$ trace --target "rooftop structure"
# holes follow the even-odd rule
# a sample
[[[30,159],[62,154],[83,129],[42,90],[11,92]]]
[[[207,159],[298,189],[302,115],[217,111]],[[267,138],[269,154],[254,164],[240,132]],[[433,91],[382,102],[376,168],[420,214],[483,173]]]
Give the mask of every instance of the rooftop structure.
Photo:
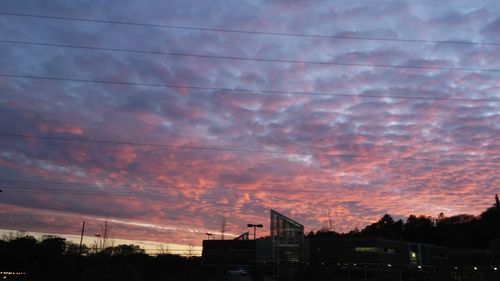
[[[500,240],[492,240],[490,248],[478,251],[459,249],[452,250],[447,248],[428,244],[386,239],[369,238],[315,237],[304,237],[304,225],[274,210],[270,210],[270,236],[250,241],[248,231],[233,240],[203,240],[203,256],[204,264],[223,271],[234,266],[246,268],[257,276],[266,276],[279,280],[318,280],[332,277],[365,280],[405,280],[411,278],[423,278],[429,280],[447,280],[451,278],[455,280],[482,280],[482,276],[499,274]]]

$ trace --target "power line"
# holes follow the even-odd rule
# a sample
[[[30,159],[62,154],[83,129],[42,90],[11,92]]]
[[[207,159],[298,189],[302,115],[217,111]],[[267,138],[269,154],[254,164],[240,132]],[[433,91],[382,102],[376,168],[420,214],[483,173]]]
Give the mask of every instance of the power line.
[[[236,199],[240,197],[236,195],[215,196],[193,196],[179,195],[157,194],[159,193],[152,194],[115,192],[111,191],[88,191],[65,189],[51,189],[29,188],[25,187],[21,189],[17,186],[15,189],[9,190],[13,187],[4,186],[9,193],[20,193],[33,194],[37,193],[48,194],[66,194],[71,195],[94,196],[104,196],[108,195],[114,197],[122,197],[145,198],[154,198],[152,199],[160,198],[162,200],[197,199],[197,201],[211,200],[230,199]],[[256,199],[250,200],[248,201],[257,201]],[[272,197],[266,199],[272,199]],[[323,198],[322,196],[317,198]]]
[[[10,40],[0,40],[0,43],[23,45],[39,46],[52,47],[101,51],[141,54],[161,55],[179,57],[188,57],[210,59],[232,60],[239,61],[252,61],[259,62],[282,63],[304,64],[319,65],[343,66],[360,67],[384,68],[399,69],[437,70],[439,70],[473,72],[491,72],[495,73],[500,72],[500,69],[477,68],[461,67],[428,66],[414,65],[401,65],[379,64],[351,63],[346,62],[324,61],[316,61],[294,60],[285,59],[263,58],[251,57],[229,56],[217,55],[171,52],[156,50],[122,49],[124,48],[111,48],[92,46],[73,45],[65,44],[38,42]]]
[[[163,254],[168,255],[169,253],[176,254],[186,254],[189,252],[197,253],[198,254],[202,252],[202,249],[192,249],[190,250],[186,248],[187,249],[164,249],[142,248],[143,247],[139,248],[143,250],[148,254],[152,252],[156,253],[157,254]],[[36,254],[36,251],[33,251],[33,249],[21,250],[15,250],[1,249],[0,253],[17,253]],[[151,241],[150,243],[152,244],[157,243],[163,243],[161,242]],[[121,236],[116,238],[121,239],[127,240],[125,239],[127,238],[121,238]],[[86,245],[86,247],[90,249],[90,245]],[[61,234],[61,236],[65,236],[65,234]],[[132,243],[134,245],[141,246],[136,244]],[[164,243],[167,244],[169,243]]]
[[[229,191],[232,193],[228,193],[205,196],[183,195],[175,194],[177,195],[169,194],[155,193],[143,191],[142,192],[133,190],[127,191],[121,191],[105,189],[96,184],[87,184],[84,186],[95,188],[92,190],[88,190],[68,188],[44,188],[39,186],[52,185],[56,185],[49,181],[30,181],[14,179],[6,179],[0,178],[0,182],[4,182],[4,184],[0,183],[4,187],[9,189],[9,192],[26,192],[30,191],[51,192],[74,193],[83,194],[98,195],[107,194],[121,196],[136,196],[140,197],[144,196],[149,197],[149,196],[170,197],[177,199],[182,198],[207,199],[211,199],[230,198],[235,197],[239,198],[242,194],[230,194],[236,192],[256,192],[256,191],[268,194],[290,193],[290,190],[272,190],[241,188],[228,190],[222,189],[219,191]],[[315,190],[307,189],[309,190],[295,190],[294,192],[299,194],[306,193],[316,193],[320,192],[324,193],[326,190],[320,188]],[[168,191],[166,189],[174,190],[173,187],[166,187],[165,191]],[[18,184],[26,184],[28,185],[18,186]],[[37,187],[29,186],[30,185],[37,185]],[[323,193],[320,198],[324,197]],[[213,189],[217,187],[209,187]],[[309,198],[316,198],[314,197],[306,197]],[[72,185],[70,182],[68,185]],[[201,187],[197,186],[195,187],[199,188]]]
[[[14,187],[18,184],[24,184],[27,186],[15,187],[24,190],[35,190],[38,188],[30,187],[30,185],[39,185],[44,186],[48,185],[59,186],[73,186],[94,188],[94,190],[77,190],[69,188],[59,188],[61,187],[44,189],[48,191],[67,191],[88,192],[115,193],[129,195],[141,194],[145,192],[149,195],[151,190],[157,190],[164,191],[173,190],[177,191],[179,187],[178,186],[160,185],[136,184],[135,186],[143,188],[145,190],[125,190],[121,191],[108,188],[134,188],[134,185],[130,184],[123,184],[119,185],[113,184],[106,184],[98,182],[95,183],[83,182],[54,181],[48,180],[17,179],[7,178],[0,178],[0,183],[11,183]],[[215,186],[205,187],[208,189],[214,189],[218,188],[221,193],[217,196],[228,197],[236,196],[232,193],[245,192],[255,192],[256,188],[251,188],[231,185],[233,186]],[[286,193],[290,191],[289,189],[281,189],[275,187],[282,187],[282,185],[275,185],[274,187],[266,186],[258,186],[258,192],[269,194],[275,194]],[[327,191],[321,188],[312,189],[302,186],[301,190],[294,190],[294,193],[303,194],[318,194],[318,192],[324,192]],[[174,195],[189,198],[199,198],[199,196]],[[220,197],[209,196],[208,199],[216,199]],[[191,185],[192,188],[202,188],[204,187]],[[169,196],[175,196],[168,194],[162,194]]]
[[[15,187],[2,185],[6,190],[6,194],[12,193],[33,194],[63,195],[94,196],[100,197],[105,196],[133,198],[142,198],[161,199],[161,201],[170,200],[176,201],[181,199],[186,200],[192,199],[193,201],[200,202],[207,204],[228,205],[232,205],[231,202],[216,202],[218,201],[224,199],[237,200],[243,196],[242,194],[208,195],[193,196],[187,195],[174,195],[154,193],[129,193],[110,191],[100,191],[94,190],[90,191],[67,189],[56,189],[28,187]],[[280,201],[283,202],[297,201],[297,198],[290,198],[289,191],[282,191],[281,194],[268,195],[263,199],[255,197],[245,199],[245,202]],[[339,198],[333,195],[327,196],[324,190],[317,190],[316,193],[321,192],[323,195],[301,195],[302,191],[297,191],[296,195],[300,196],[300,200],[309,199],[323,199],[327,200]],[[217,201],[215,202],[208,202],[211,201]],[[253,190],[254,193],[257,190]]]
[[[0,185],[6,189],[5,195],[11,193],[34,194],[84,196],[95,196],[100,197],[104,196],[134,198],[141,198],[160,199],[161,201],[170,200],[176,201],[181,199],[186,200],[193,199],[193,201],[200,202],[207,205],[216,204],[219,206],[233,206],[232,202],[220,202],[219,200],[224,199],[237,200],[242,198],[243,194],[217,195],[202,195],[198,196],[188,195],[174,195],[154,193],[126,193],[111,191],[99,191],[95,190],[91,191],[77,190],[65,188],[66,189],[55,189],[35,187],[19,186],[13,187],[13,186]],[[297,196],[296,198],[290,198],[290,191],[283,191],[279,194],[272,195],[268,195],[264,198],[252,197],[246,198],[244,203],[251,202],[259,202],[266,203],[266,201],[295,202],[298,200],[314,199],[319,200],[333,200],[338,199],[338,195],[332,190],[327,191],[323,189],[319,189],[315,191],[316,195],[312,194],[303,195],[301,190],[298,191],[294,190],[293,194]],[[269,193],[261,190],[253,190],[253,192],[260,192]],[[344,202],[342,199],[340,202]]]
[[[412,100],[437,100],[456,101],[479,102],[500,102],[500,99],[490,98],[473,99],[467,98],[441,97],[402,96],[390,95],[361,94],[359,95],[318,92],[283,91],[279,90],[254,89],[236,88],[209,87],[197,86],[191,86],[170,84],[148,83],[121,81],[98,80],[90,79],[70,78],[47,76],[24,75],[6,74],[0,73],[0,77],[21,78],[25,79],[46,80],[69,82],[71,82],[105,84],[117,85],[154,87],[180,89],[186,89],[212,91],[230,92],[239,93],[249,93],[258,94],[263,93],[267,95],[289,95],[335,97],[369,98],[409,99]],[[213,93],[217,95],[221,93]]]
[[[55,16],[22,13],[6,12],[0,12],[0,15],[36,18],[69,21],[85,22],[111,24],[133,26],[137,26],[159,28],[197,31],[229,33],[238,34],[261,35],[288,37],[332,39],[347,40],[355,40],[378,41],[395,42],[435,44],[475,45],[484,46],[500,46],[500,43],[492,42],[478,42],[443,40],[435,40],[413,39],[409,38],[405,39],[399,38],[380,37],[360,36],[333,35],[315,34],[292,33],[282,32],[276,32],[249,30],[244,30],[217,28],[198,27],[194,26],[174,25],[157,24],[115,20],[110,20]]]
[[[341,2],[339,3],[352,3],[356,4],[377,5],[391,5],[414,6],[419,6],[442,7],[450,7],[473,8],[479,8],[483,7],[492,8],[499,8],[496,4],[491,2],[465,1],[462,3],[467,3],[467,2],[476,4],[480,4],[484,6],[482,6],[467,4],[443,4],[443,1],[436,3],[427,3],[424,1],[419,2],[411,1],[413,2],[407,1],[376,1],[378,0],[371,1],[351,0],[347,1],[343,0],[334,0],[335,3]],[[328,1],[330,0],[325,0]]]
[[[55,136],[22,134],[4,132],[0,132],[0,136],[16,138],[27,138],[54,141],[56,141],[90,143],[95,143],[111,145],[127,145],[138,146],[157,147],[167,149],[197,150],[212,151],[240,152],[247,153],[258,153],[276,155],[289,155],[312,156],[321,156],[345,158],[377,159],[392,160],[419,161],[455,161],[481,163],[490,163],[497,164],[498,161],[463,159],[442,159],[420,158],[411,157],[403,158],[384,156],[369,156],[365,155],[343,154],[324,153],[312,152],[295,152],[275,151],[252,149],[209,146],[185,145],[173,145],[154,143],[135,142],[129,141],[107,140],[102,140],[87,138],[76,138]]]
[[[53,181],[41,180],[8,179],[4,178],[0,178],[0,182],[32,184],[55,185],[83,186],[99,188],[104,186],[108,187],[117,188],[132,188],[135,186],[139,186],[143,188],[147,188],[149,190],[157,190],[174,189],[179,188],[174,186],[160,185],[136,184],[137,185],[127,184],[123,184],[119,185],[113,184],[105,184],[101,182],[94,183],[84,182]],[[236,192],[245,191],[251,192],[255,192],[255,189],[241,187],[239,186],[228,186],[224,187],[220,186],[213,186],[209,188],[223,188],[224,191]],[[287,192],[287,190],[273,189],[261,185],[259,191],[263,192],[274,193]],[[306,190],[302,188],[299,193],[317,193],[317,190]]]
[[[191,202],[199,205],[204,204],[208,206],[226,207],[226,209],[237,208],[230,202],[220,202],[224,199],[236,200],[242,196],[235,196],[237,195],[216,197],[210,196],[201,196],[197,197],[193,196],[171,196],[160,194],[124,194],[113,192],[85,192],[66,190],[56,190],[58,191],[39,189],[27,189],[23,190],[9,190],[5,194],[16,193],[32,195],[34,194],[57,195],[82,196],[86,196],[103,198],[103,196],[126,198],[147,198],[153,200],[159,200],[163,202],[183,200],[184,203]],[[265,199],[251,198],[245,200],[245,202],[256,202],[269,201],[273,202],[278,201],[296,201],[298,200],[289,198],[289,195],[278,196],[266,197]],[[301,195],[301,200],[306,199],[334,199],[335,197],[331,196],[303,197]]]
[[[40,184],[63,185],[68,185],[89,186],[91,187],[104,186],[116,188],[131,188],[135,186],[131,184],[123,184],[119,185],[111,184],[107,184],[100,182],[93,183],[85,182],[78,182],[56,181],[47,181],[33,180],[11,179],[4,179],[0,178],[0,182],[24,183],[31,184]],[[162,189],[168,188],[172,188],[172,187],[161,185],[148,185],[138,184],[136,185],[145,188],[151,189],[164,188]]]
[[[155,194],[141,194],[143,193],[130,194],[114,192],[98,191],[83,191],[64,189],[56,190],[28,188],[21,189],[15,188],[17,189],[6,189],[6,194],[11,193],[37,194],[54,195],[62,195],[67,194],[73,196],[94,196],[99,197],[108,196],[112,197],[141,198],[160,199],[163,203],[167,200],[192,200],[198,202],[213,200],[215,201],[223,199],[231,199],[236,200],[241,197],[237,195],[213,196],[191,196],[181,195]],[[266,200],[274,201],[277,200],[286,201],[292,199],[287,199],[285,194],[281,196],[266,197]],[[219,202],[203,202],[209,204],[214,203],[218,205],[227,205],[232,204],[229,202],[225,203]],[[252,202],[259,201],[264,201],[257,198],[247,199]],[[328,198],[324,196],[318,196],[317,199]],[[315,199],[309,197],[305,197],[309,199]]]
[[[134,193],[136,194],[114,192],[110,191],[84,191],[68,189],[55,189],[27,187],[18,187],[2,186],[6,188],[4,196],[12,193],[16,193],[32,195],[34,194],[55,195],[84,196],[93,196],[103,198],[103,196],[127,198],[143,198],[156,199],[163,202],[168,201],[172,201],[185,200],[184,203],[188,202],[200,204],[205,204],[208,206],[213,206],[224,207],[228,209],[235,208],[234,202],[221,202],[220,200],[226,199],[236,201],[242,198],[243,194],[219,195],[206,195],[194,196],[184,195],[150,194]],[[308,200],[315,200],[319,201],[330,200],[338,200],[338,196],[334,190],[326,191],[318,188],[316,195],[310,194],[303,195],[301,191],[293,191],[294,198],[290,197],[290,191],[283,191],[281,194],[267,195],[263,198],[253,196],[246,198],[242,205],[251,202],[258,202],[264,204],[271,202],[284,202],[284,203]],[[336,201],[336,204],[340,204],[345,203],[345,200]],[[258,192],[264,192],[260,190]]]
[[[85,186],[96,188],[93,190],[80,190],[68,188],[47,188],[28,186],[19,186],[16,184],[29,184],[46,185],[53,184],[49,181],[29,181],[13,179],[4,179],[0,178],[0,182],[13,183],[13,185],[0,184],[3,187],[10,193],[38,193],[82,195],[95,196],[101,196],[106,195],[122,197],[147,197],[178,200],[179,199],[215,200],[224,199],[238,199],[243,195],[237,192],[258,192],[267,194],[265,200],[283,200],[283,196],[290,192],[290,190],[270,190],[242,188],[231,190],[221,190],[224,191],[230,191],[231,193],[195,196],[193,195],[177,195],[157,193],[132,191],[127,191],[123,192],[114,190],[99,190],[100,186],[96,185],[86,184]],[[293,192],[298,195],[303,199],[331,199],[337,197],[329,196],[325,196],[326,190],[320,188],[315,190],[310,189],[306,190],[294,190]],[[250,201],[262,201],[258,198],[248,199]],[[285,200],[294,200],[289,198],[288,198]],[[317,193],[323,193],[320,195]]]
[[[232,190],[220,190],[223,191],[230,191],[230,194],[226,193],[223,194],[203,196],[204,195],[196,196],[192,195],[174,194],[154,193],[147,191],[137,191],[135,190],[123,191],[104,189],[100,186],[96,184],[84,184],[83,186],[95,188],[93,190],[89,190],[66,188],[47,188],[28,186],[19,186],[16,184],[41,185],[55,185],[60,184],[75,185],[75,183],[68,182],[68,183],[59,182],[24,180],[0,178],[0,185],[7,189],[10,192],[25,193],[35,192],[36,193],[60,193],[95,196],[107,195],[129,197],[159,197],[173,199],[188,199],[211,200],[215,200],[223,198],[237,198],[241,197],[241,194],[235,194],[232,192],[254,192],[257,190],[246,188],[240,188]],[[287,190],[259,190],[260,192],[277,194],[290,192]],[[313,193],[313,190],[301,190],[296,193]],[[171,190],[175,190],[174,187],[165,187],[164,191]],[[1,183],[1,182],[14,184],[8,186]],[[277,197],[275,194],[274,196],[267,197],[267,199]]]

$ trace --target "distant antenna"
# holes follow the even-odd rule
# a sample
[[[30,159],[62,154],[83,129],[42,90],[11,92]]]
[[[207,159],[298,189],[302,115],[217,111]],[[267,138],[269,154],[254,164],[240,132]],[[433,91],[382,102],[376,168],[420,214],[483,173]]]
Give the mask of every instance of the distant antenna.
[[[330,231],[334,230],[332,228],[332,222],[330,209],[328,209],[328,219],[329,225],[328,230]]]
[[[221,229],[221,240],[224,240],[226,225],[225,216],[222,216]]]
[[[500,208],[500,203],[499,199],[498,194],[495,194],[495,202],[496,200],[495,206],[498,208]]]

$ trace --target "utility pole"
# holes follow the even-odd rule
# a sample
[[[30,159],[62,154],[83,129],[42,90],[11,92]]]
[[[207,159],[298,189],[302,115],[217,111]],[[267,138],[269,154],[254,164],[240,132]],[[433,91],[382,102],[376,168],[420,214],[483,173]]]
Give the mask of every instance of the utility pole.
[[[225,220],[225,216],[222,216],[221,229],[221,240],[224,240],[225,232],[226,224]]]
[[[79,247],[79,251],[78,255],[76,259],[76,264],[74,270],[75,278],[73,279],[77,279],[76,277],[78,276],[82,269],[81,258],[82,260],[83,243],[83,239],[85,227],[85,221],[83,221],[82,226],[80,242]]]
[[[82,253],[82,246],[84,233],[85,227],[85,221],[83,221],[81,233],[81,236],[79,248],[79,254],[81,257]]]

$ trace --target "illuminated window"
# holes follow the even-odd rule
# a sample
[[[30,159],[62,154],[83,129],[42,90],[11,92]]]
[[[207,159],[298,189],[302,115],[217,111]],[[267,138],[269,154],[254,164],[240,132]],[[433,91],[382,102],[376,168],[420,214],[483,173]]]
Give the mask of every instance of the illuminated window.
[[[379,250],[379,248],[373,247],[356,247],[355,250],[355,252],[378,252]]]
[[[354,250],[356,252],[375,253],[384,253],[395,254],[396,252],[396,250],[391,248],[371,247],[355,247]]]
[[[417,263],[417,253],[413,251],[410,251],[410,263],[414,265],[418,264]]]

